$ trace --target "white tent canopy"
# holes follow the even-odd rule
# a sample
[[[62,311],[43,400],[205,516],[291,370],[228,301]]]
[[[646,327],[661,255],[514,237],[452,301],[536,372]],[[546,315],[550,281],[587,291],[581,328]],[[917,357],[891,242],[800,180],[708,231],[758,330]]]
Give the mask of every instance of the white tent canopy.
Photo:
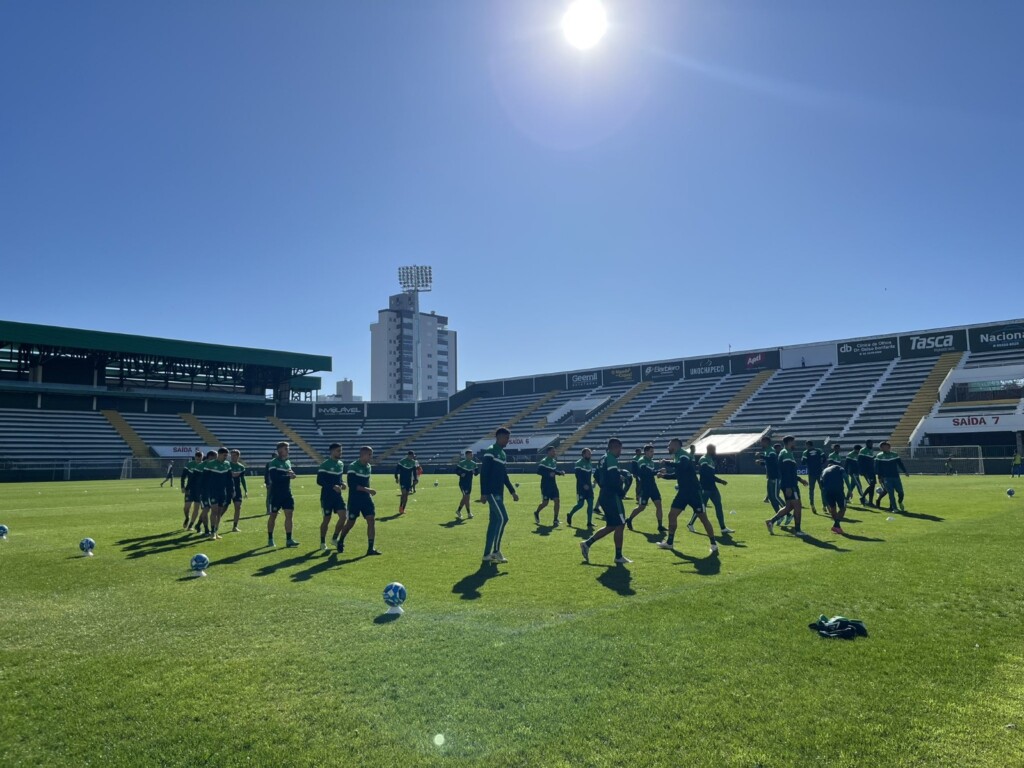
[[[713,434],[713,431],[702,435],[695,443],[697,455],[702,455],[706,453],[706,446],[713,443],[716,447],[716,451],[719,456],[740,454],[758,443],[763,435],[768,433],[767,429],[760,432],[725,433]]]

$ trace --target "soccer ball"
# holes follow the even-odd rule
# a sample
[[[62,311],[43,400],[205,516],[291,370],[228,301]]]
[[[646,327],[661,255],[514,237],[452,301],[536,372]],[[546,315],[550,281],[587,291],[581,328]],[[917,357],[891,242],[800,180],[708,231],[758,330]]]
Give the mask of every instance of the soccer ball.
[[[209,558],[204,554],[199,553],[192,557],[190,563],[191,570],[198,572],[204,571],[209,566],[210,562]]]
[[[6,540],[7,536],[9,532],[8,526],[4,525],[0,525],[0,539]]]
[[[1006,493],[1008,497],[1012,498],[1015,494],[1015,490],[1012,488],[1008,489],[1007,489]]]
[[[386,586],[383,592],[384,603],[390,607],[399,607],[404,603],[407,597],[407,592],[405,587],[401,583],[393,582]]]
[[[85,554],[91,556],[96,545],[94,540],[88,537],[81,540],[79,547],[81,551]]]

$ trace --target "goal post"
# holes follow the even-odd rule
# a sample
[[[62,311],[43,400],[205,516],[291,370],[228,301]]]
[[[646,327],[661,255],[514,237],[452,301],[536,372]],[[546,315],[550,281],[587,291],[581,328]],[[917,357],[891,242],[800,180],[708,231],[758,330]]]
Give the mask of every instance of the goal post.
[[[913,473],[942,475],[977,474],[985,474],[984,460],[981,446],[918,446],[912,450],[912,455],[904,460],[908,470]]]

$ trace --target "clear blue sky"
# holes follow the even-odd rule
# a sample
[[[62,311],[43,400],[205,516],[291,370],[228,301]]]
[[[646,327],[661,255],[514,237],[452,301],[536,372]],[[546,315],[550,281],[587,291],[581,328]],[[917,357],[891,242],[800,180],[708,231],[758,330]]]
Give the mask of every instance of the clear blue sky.
[[[567,46],[557,25],[567,2],[461,0],[384,2],[73,2],[9,0],[0,4],[0,316],[8,319],[331,354],[336,372],[369,393],[369,325],[396,287],[396,266],[433,264],[437,289],[423,305],[448,316],[460,335],[460,381],[530,373],[988,320],[1020,315],[1024,277],[1024,4],[1017,0],[826,3],[814,2],[606,0],[611,29],[599,46],[584,53]]]

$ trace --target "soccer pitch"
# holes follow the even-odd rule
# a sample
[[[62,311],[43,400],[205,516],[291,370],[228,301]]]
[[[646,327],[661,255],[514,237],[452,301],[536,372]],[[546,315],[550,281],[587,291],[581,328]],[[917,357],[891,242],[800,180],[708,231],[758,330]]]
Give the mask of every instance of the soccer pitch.
[[[845,537],[831,534],[826,518],[804,513],[808,541],[765,531],[764,478],[733,476],[723,490],[728,524],[738,532],[711,558],[705,538],[680,528],[676,553],[656,549],[653,509],[642,514],[624,547],[633,565],[614,567],[611,538],[596,543],[586,566],[577,547],[585,532],[564,527],[573,485],[563,478],[562,529],[535,528],[532,514],[540,495],[536,476],[523,476],[502,549],[510,562],[487,573],[480,565],[487,514],[477,504],[474,520],[455,524],[456,479],[426,475],[402,519],[391,477],[376,477],[380,558],[364,558],[365,526],[360,521],[341,556],[319,552],[318,488],[310,475],[295,480],[297,549],[280,547],[266,549],[263,491],[254,478],[239,532],[212,543],[181,531],[181,495],[150,480],[6,485],[0,515],[11,534],[0,546],[0,765],[357,766],[1012,766],[1024,764],[1024,500],[1007,498],[1007,477],[913,477],[906,481],[908,514],[851,508]],[[821,639],[806,626],[821,613],[863,619],[871,636],[851,641]],[[386,624],[381,592],[394,579],[410,590],[404,617]],[[189,578],[188,559],[199,551],[210,556],[209,578]],[[97,541],[96,557],[82,558],[76,544],[87,535]]]

